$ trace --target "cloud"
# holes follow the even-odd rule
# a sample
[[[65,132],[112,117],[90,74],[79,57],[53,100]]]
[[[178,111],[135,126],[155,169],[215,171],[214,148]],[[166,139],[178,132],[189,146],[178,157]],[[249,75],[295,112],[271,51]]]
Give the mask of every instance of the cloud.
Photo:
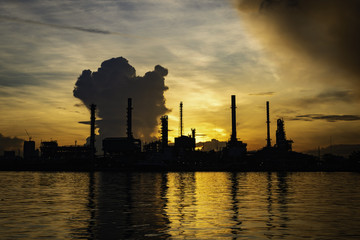
[[[25,19],[17,17],[10,16],[0,15],[0,19],[7,21],[11,21],[13,22],[29,24],[42,26],[60,29],[71,30],[95,34],[108,35],[118,35],[122,37],[134,39],[135,38],[144,39],[144,37],[139,35],[123,33],[119,32],[111,31],[100,29],[81,26],[75,26],[60,24],[43,22],[29,19]],[[152,37],[147,37],[148,40]]]
[[[294,118],[288,119],[291,120],[312,121],[315,120],[325,120],[329,122],[346,121],[356,121],[360,120],[360,115],[333,115],[315,114],[306,114],[304,115],[299,115]]]
[[[290,59],[294,56],[304,56],[309,57],[317,64],[317,68],[325,66],[324,77],[329,71],[339,73],[347,81],[351,81],[360,91],[360,69],[358,65],[360,61],[360,30],[360,17],[360,1],[354,0],[341,1],[335,0],[318,0],[314,1],[304,0],[280,0],[276,1],[266,0],[235,0],[237,7],[244,17],[249,29],[266,48],[274,53],[284,52]],[[290,63],[294,66],[303,64],[300,60]],[[329,81],[329,78],[323,78],[323,81]],[[307,73],[304,72],[303,80]]]
[[[91,121],[79,121],[78,123],[80,124],[89,125],[91,124]],[[99,122],[100,123],[103,121],[100,119],[96,120],[95,121],[95,126],[98,127],[100,126]]]
[[[169,112],[165,105],[164,91],[168,89],[164,82],[164,78],[167,74],[168,70],[159,65],[155,66],[154,70],[146,73],[144,76],[136,76],[135,68],[130,65],[126,59],[122,57],[118,57],[104,61],[98,71],[84,70],[77,80],[73,93],[75,97],[80,99],[87,108],[93,103],[97,105],[97,113],[101,120],[97,122],[100,128],[99,132],[103,137],[118,136],[125,136],[127,99],[132,97],[133,103],[133,128],[134,136],[148,141],[152,139],[152,135],[157,127],[159,117]]]
[[[260,92],[258,93],[251,93],[248,95],[257,96],[271,96],[275,94],[275,92]]]
[[[24,72],[20,72],[22,71],[21,69],[17,70],[13,70],[7,69],[4,65],[4,63],[0,63],[0,86],[5,87],[18,87],[28,85],[33,85],[40,84],[41,82],[42,81],[29,74]]]
[[[344,101],[349,102],[353,100],[354,100],[353,96],[351,91],[347,90],[329,90],[331,91],[326,91],[319,94],[318,94],[317,98],[328,100],[333,101],[331,100],[340,101]]]
[[[356,101],[356,99],[352,91],[346,90],[328,90],[320,93],[314,96],[309,97],[305,97],[298,100],[297,103],[299,105],[307,107],[307,106],[312,105],[326,103],[330,103],[341,102],[350,103],[354,101]]]
[[[101,34],[120,34],[120,33],[108,31],[106,30],[97,29],[84,27],[74,26],[63,25],[51,23],[47,23],[33,20],[27,19],[17,18],[19,17],[8,16],[0,15],[0,19],[8,21],[30,24],[39,25],[56,28],[74,30],[81,31],[90,33]]]
[[[1,154],[5,151],[11,151],[9,150],[15,151],[22,148],[22,143],[23,145],[24,140],[16,137],[12,137],[14,138],[3,136],[0,132],[0,154]]]

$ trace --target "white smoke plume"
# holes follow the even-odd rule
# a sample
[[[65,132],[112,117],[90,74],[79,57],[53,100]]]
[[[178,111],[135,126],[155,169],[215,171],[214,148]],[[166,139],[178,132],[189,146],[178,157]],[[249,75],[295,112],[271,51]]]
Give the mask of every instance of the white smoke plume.
[[[103,62],[98,70],[94,72],[90,70],[84,70],[77,80],[73,93],[76,98],[78,98],[89,108],[90,104],[97,104],[97,114],[102,120],[98,121],[99,132],[102,137],[115,137],[126,136],[126,123],[127,99],[132,97],[133,107],[133,119],[132,130],[135,137],[148,141],[152,140],[158,124],[159,117],[165,114],[170,110],[165,107],[164,93],[168,88],[165,84],[165,77],[168,73],[168,70],[159,65],[155,66],[154,70],[146,73],[144,76],[136,76],[135,68],[130,65],[126,59],[122,57],[107,60]]]

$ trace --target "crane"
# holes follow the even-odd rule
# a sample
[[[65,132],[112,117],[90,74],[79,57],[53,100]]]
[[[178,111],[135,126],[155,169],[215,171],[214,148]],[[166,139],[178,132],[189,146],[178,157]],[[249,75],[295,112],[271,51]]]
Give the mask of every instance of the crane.
[[[25,128],[25,131],[28,137],[29,137],[29,141],[33,140],[32,139],[32,138],[29,134],[27,130]]]

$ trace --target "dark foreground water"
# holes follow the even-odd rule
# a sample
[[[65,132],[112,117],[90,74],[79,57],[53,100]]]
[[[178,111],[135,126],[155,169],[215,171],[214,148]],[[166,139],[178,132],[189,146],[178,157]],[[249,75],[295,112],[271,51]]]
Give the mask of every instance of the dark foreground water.
[[[0,172],[0,239],[162,239],[360,239],[360,174],[356,173],[235,173],[213,172],[177,173],[118,173],[112,172],[84,173]]]

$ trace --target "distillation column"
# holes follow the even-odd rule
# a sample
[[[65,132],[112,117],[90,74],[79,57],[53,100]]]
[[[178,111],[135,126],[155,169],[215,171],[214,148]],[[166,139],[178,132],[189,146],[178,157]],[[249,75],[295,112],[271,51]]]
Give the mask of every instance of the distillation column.
[[[162,144],[162,149],[164,149],[168,147],[168,117],[169,116],[165,115],[161,117],[161,128]]]

